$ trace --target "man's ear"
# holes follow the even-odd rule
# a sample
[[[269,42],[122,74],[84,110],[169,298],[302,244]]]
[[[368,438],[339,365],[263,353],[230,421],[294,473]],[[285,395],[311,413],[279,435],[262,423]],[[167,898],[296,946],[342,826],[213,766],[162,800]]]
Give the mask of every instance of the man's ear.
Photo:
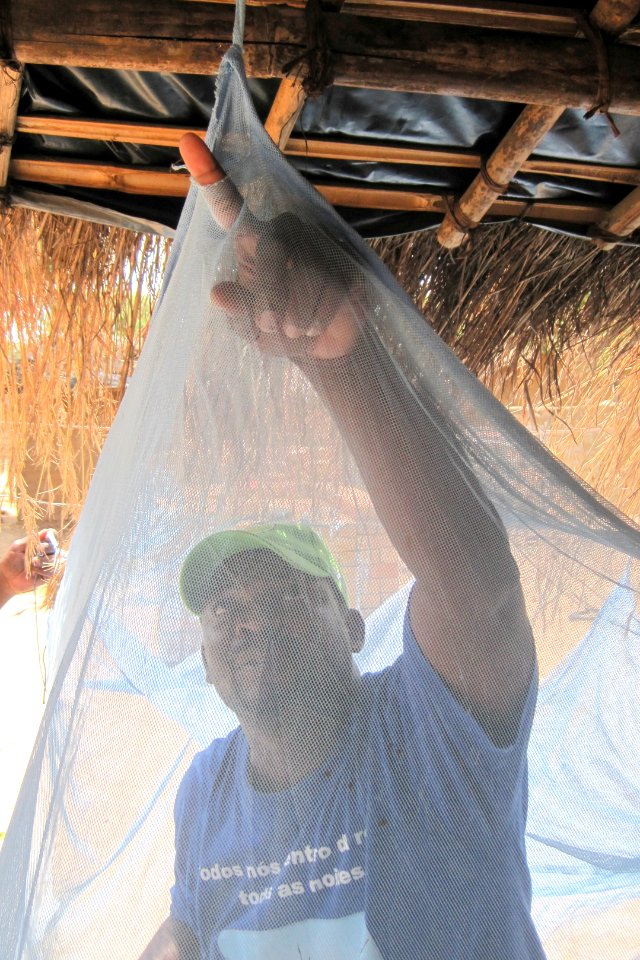
[[[347,610],[346,620],[350,639],[352,652],[357,653],[361,651],[364,645],[365,637],[365,625],[364,620],[361,614],[358,610],[352,608]]]

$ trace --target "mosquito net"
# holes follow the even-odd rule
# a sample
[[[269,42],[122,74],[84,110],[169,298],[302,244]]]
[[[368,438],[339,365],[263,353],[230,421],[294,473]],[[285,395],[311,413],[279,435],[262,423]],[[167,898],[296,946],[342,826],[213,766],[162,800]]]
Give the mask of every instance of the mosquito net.
[[[640,893],[640,772],[637,759],[639,653],[636,605],[640,532],[554,460],[445,349],[376,257],[280,156],[253,113],[237,42],[222,62],[208,143],[227,177],[190,191],[147,344],[97,468],[53,613],[48,642],[51,682],[44,719],[1,856],[0,957],[8,958],[298,960],[526,958],[597,956],[595,922],[635,910]]]

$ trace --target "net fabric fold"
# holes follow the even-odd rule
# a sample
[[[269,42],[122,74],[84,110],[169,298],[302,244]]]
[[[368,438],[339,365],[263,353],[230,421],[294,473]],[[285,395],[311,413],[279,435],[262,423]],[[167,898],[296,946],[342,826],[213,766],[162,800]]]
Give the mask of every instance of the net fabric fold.
[[[592,957],[594,918],[625,909],[640,897],[640,774],[633,744],[638,731],[639,627],[636,609],[640,531],[551,458],[445,349],[376,257],[280,156],[254,115],[237,46],[222,63],[208,142],[228,178],[210,188],[191,188],[145,349],[104,449],[75,538],[47,640],[52,680],[46,713],[1,855],[0,955],[4,958],[126,958],[164,954],[159,928],[184,958],[530,958],[548,956]],[[231,538],[195,555],[196,601],[179,577],[195,547],[214,534],[252,527],[263,532],[250,550]],[[538,706],[531,650],[533,636],[542,680]],[[533,894],[525,858],[528,741],[530,781],[527,847]]]

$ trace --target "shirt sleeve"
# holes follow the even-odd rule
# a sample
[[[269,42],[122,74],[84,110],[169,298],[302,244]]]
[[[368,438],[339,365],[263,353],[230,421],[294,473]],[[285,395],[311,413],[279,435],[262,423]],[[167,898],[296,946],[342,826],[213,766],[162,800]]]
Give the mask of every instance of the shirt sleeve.
[[[399,707],[406,738],[412,745],[412,757],[422,776],[428,778],[432,788],[429,794],[435,798],[444,816],[469,818],[470,812],[484,821],[501,820],[513,815],[520,819],[526,810],[527,773],[526,754],[537,695],[537,667],[534,667],[516,737],[510,745],[503,747],[496,746],[473,716],[464,709],[422,652],[414,636],[407,609],[404,626],[403,651],[399,665],[399,693],[403,702]]]

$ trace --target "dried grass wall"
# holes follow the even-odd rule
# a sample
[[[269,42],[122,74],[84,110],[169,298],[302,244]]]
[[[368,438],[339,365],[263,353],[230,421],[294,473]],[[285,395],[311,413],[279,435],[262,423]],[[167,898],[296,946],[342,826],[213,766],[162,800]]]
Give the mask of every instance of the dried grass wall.
[[[141,349],[160,284],[169,247],[167,241],[91,223],[39,213],[16,207],[3,214],[0,250],[0,471],[5,475],[6,495],[18,504],[26,528],[30,533],[47,524],[69,532],[77,519],[98,454]]]

